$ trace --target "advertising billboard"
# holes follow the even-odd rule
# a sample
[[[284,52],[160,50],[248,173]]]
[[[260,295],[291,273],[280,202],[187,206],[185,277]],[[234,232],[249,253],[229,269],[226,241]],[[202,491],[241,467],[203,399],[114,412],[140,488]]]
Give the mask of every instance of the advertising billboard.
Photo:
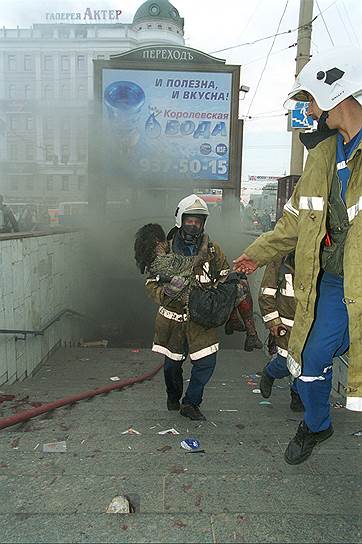
[[[232,73],[217,71],[201,71],[115,68],[107,67],[101,69],[102,115],[104,127],[111,136],[114,148],[127,160],[127,165],[139,178],[156,177],[162,182],[170,178],[225,182],[230,181],[231,100],[232,90]]]

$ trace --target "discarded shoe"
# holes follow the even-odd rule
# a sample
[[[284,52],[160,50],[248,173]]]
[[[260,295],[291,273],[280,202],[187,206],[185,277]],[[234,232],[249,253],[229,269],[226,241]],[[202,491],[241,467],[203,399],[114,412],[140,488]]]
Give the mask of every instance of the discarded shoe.
[[[303,420],[299,426],[296,435],[289,443],[284,454],[284,458],[287,463],[293,465],[299,464],[308,459],[311,454],[314,447],[318,444],[328,439],[334,433],[332,425],[325,430],[318,432],[311,432]]]
[[[273,382],[274,384],[274,378],[270,377],[267,373],[265,367],[262,372],[259,386],[261,394],[264,398],[269,398],[272,392]]]
[[[183,404],[182,403],[180,410],[180,414],[183,416],[188,418],[192,420],[206,420],[206,417],[203,415],[198,406]]]
[[[290,394],[291,394],[291,398],[290,407],[292,411],[297,412],[304,412],[304,406],[300,397],[298,393],[297,393],[291,389]]]
[[[257,334],[253,335],[247,335],[245,340],[244,349],[246,351],[253,351],[253,349],[262,349],[263,345],[259,338],[258,338]]]
[[[179,401],[175,401],[170,399],[167,399],[167,409],[170,411],[179,411],[180,409],[180,403]]]

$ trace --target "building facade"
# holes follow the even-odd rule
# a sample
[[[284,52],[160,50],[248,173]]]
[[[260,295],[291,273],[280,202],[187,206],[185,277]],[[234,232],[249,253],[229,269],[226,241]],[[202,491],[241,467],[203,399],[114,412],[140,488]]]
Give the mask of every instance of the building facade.
[[[168,0],[148,0],[139,7],[131,24],[119,23],[117,10],[98,10],[89,13],[84,23],[82,15],[60,13],[46,14],[47,24],[35,24],[29,29],[0,29],[0,191],[8,203],[39,203],[47,207],[57,207],[60,202],[87,201],[88,114],[93,98],[93,59],[100,59],[145,45],[158,44],[184,45],[183,29],[184,23],[177,10]]]

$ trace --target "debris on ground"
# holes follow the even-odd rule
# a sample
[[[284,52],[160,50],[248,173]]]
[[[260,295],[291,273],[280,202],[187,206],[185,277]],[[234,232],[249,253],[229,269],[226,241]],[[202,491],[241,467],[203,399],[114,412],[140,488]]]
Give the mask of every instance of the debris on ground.
[[[84,357],[79,359],[81,362],[89,361],[91,359],[89,358]]]
[[[129,514],[131,511],[130,504],[127,498],[123,496],[117,496],[113,498],[106,511],[106,513],[116,514],[120,513],[124,513]]]
[[[344,408],[344,405],[340,402],[337,401],[332,404],[333,407],[338,409],[343,408]]]
[[[160,448],[157,448],[157,451],[159,451],[163,453],[172,449],[172,446],[166,445]]]
[[[47,443],[43,444],[43,452],[46,453],[63,453],[67,451],[67,446],[66,441],[61,441],[57,442]]]
[[[79,346],[85,348],[98,347],[102,347],[106,348],[108,345],[109,341],[104,339],[100,340],[94,341],[85,342],[81,339],[79,343]]]
[[[4,402],[6,402],[14,399],[15,397],[15,395],[11,395],[3,394],[1,395],[0,396],[0,404]]]
[[[187,438],[182,441],[181,440],[180,446],[185,450],[194,452],[200,449],[201,445],[200,443],[197,439],[191,438]]]
[[[261,401],[258,403],[261,405],[269,405],[273,404],[269,401],[265,400]]]
[[[256,394],[260,394],[261,392],[262,391],[258,388],[254,389],[251,391]]]
[[[136,353],[138,353],[142,350],[138,348],[133,348],[135,349],[131,349],[131,352]]]
[[[173,435],[177,435],[181,434],[175,429],[173,428],[162,431],[159,431],[158,434],[161,435],[171,434]]]
[[[219,409],[220,412],[236,412],[239,410],[235,409]]]
[[[114,381],[120,381],[121,378],[117,376],[114,376],[109,378],[111,379],[109,380]]]
[[[141,433],[134,429],[130,427],[131,428],[129,428],[125,431],[124,431],[121,433],[122,435],[129,434],[141,435]]]
[[[360,430],[351,434],[353,435],[351,436],[362,437],[362,430]]]
[[[11,445],[13,449],[18,449],[18,445],[20,440],[20,438],[16,438],[12,441]]]

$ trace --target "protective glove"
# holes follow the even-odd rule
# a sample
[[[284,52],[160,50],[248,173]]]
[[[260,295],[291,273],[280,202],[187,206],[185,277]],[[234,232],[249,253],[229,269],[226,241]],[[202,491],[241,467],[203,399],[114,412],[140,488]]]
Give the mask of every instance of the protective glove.
[[[184,278],[180,276],[174,276],[169,283],[168,283],[164,286],[163,291],[165,295],[172,298],[177,296],[186,286],[188,281]]]

